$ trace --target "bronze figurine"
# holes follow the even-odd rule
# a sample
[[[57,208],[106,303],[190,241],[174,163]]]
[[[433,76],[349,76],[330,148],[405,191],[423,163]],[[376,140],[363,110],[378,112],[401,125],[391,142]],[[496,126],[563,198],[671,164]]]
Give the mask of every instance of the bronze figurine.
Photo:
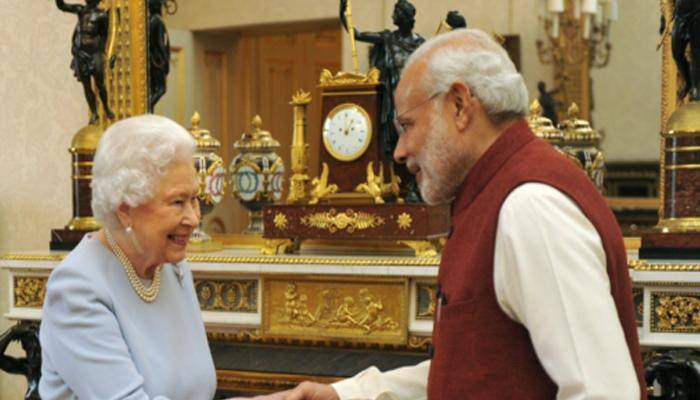
[[[675,5],[672,19],[673,27],[671,34],[672,52],[674,60],[683,79],[684,83],[678,93],[679,100],[684,99],[689,93],[691,101],[695,101],[700,100],[700,59],[700,2],[696,0],[675,0]],[[666,20],[662,14],[661,21],[661,31],[664,35],[668,32]],[[686,49],[690,46],[690,61],[686,56]]]
[[[56,0],[57,7],[62,11],[78,15],[78,21],[73,33],[71,50],[73,57],[71,64],[71,68],[74,72],[75,77],[82,83],[85,96],[91,112],[89,123],[94,125],[98,120],[96,98],[92,88],[91,80],[94,79],[105,115],[110,119],[116,118],[109,107],[107,91],[105,86],[104,65],[105,53],[108,49],[109,27],[109,12],[99,9],[99,0],[86,0],[85,5],[75,4],[67,4],[62,0]],[[116,58],[109,53],[109,67],[113,69]]]
[[[25,376],[27,380],[28,386],[25,396],[25,400],[40,400],[38,387],[41,376],[41,350],[38,331],[39,327],[38,323],[34,322],[21,321],[0,336],[0,370],[13,374],[20,374]],[[5,354],[7,348],[12,341],[19,341],[26,354],[24,358],[16,358]]]
[[[413,32],[415,21],[416,8],[408,0],[398,0],[395,5],[393,13],[393,22],[399,28],[393,31],[385,30],[378,32],[360,32],[356,28],[354,33],[357,40],[373,44],[370,53],[370,65],[380,70],[382,83],[384,88],[381,101],[380,126],[383,147],[389,159],[391,159],[398,139],[398,134],[393,124],[395,113],[393,94],[400,78],[400,74],[407,59],[425,40],[421,35]],[[406,187],[410,189],[406,196],[406,202],[419,202],[420,198],[414,178],[409,174],[402,171],[403,166],[397,166],[400,175],[407,183]],[[347,6],[347,0],[340,0],[340,20],[347,31],[347,24],[344,13]]]
[[[177,6],[174,0],[148,0],[149,19],[148,28],[149,92],[149,112],[153,112],[155,105],[166,92],[167,77],[170,67],[170,45],[169,38],[166,26],[162,16],[162,10],[170,3],[174,5],[175,10]],[[169,7],[167,12],[172,14]]]
[[[542,115],[547,118],[550,119],[555,127],[558,126],[558,118],[556,110],[557,106],[557,103],[553,95],[559,91],[556,89],[548,91],[545,82],[539,81],[537,85],[538,90],[539,94],[538,100],[541,106],[542,110]]]

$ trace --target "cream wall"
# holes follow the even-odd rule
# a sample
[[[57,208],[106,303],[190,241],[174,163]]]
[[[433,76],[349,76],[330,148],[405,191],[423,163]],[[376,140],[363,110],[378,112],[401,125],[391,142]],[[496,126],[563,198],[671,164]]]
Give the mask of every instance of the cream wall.
[[[67,150],[74,132],[87,122],[87,110],[79,83],[73,77],[70,68],[70,40],[76,17],[64,14],[57,10],[53,1],[23,1],[1,0],[2,20],[0,27],[0,91],[3,95],[0,107],[0,169],[3,173],[0,182],[0,253],[8,251],[48,249],[49,229],[64,226],[71,217],[70,160]],[[0,373],[0,399],[21,399],[26,389],[24,378]],[[0,275],[0,315],[7,312],[7,274],[3,271]],[[4,318],[0,318],[0,333],[4,331],[12,324]]]
[[[607,134],[602,146],[609,161],[658,161],[658,132],[660,124],[660,84],[661,68],[660,53],[655,51],[658,35],[659,8],[657,0],[640,0],[644,5],[630,1],[619,2],[620,19],[613,26],[613,52],[609,67],[592,71],[596,108],[593,115],[595,126]],[[459,10],[466,16],[469,26],[491,32],[520,34],[522,72],[531,95],[537,95],[536,83],[543,79],[552,88],[552,68],[541,64],[537,58],[535,42],[541,35],[538,25],[537,10],[543,0],[412,0],[418,10],[415,31],[426,37],[432,36],[439,21],[450,10]],[[215,0],[179,0],[179,12],[169,19],[171,26],[186,30],[212,30],[224,28],[244,28],[248,26],[333,18],[338,17],[338,2],[334,0],[290,0],[283,2],[268,0],[238,0],[234,2]],[[393,27],[391,17],[395,0],[353,0],[353,20],[360,30],[374,31]],[[360,43],[358,49],[362,70],[367,68],[368,46]],[[344,69],[351,69],[350,50],[344,50]],[[349,49],[347,38],[344,43],[345,49]]]

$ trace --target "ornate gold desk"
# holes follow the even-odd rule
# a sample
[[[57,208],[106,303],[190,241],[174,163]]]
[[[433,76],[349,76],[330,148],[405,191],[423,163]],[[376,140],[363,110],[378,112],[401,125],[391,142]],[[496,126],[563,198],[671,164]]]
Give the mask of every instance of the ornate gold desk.
[[[195,285],[217,370],[220,394],[262,393],[287,388],[305,379],[329,382],[355,373],[370,365],[385,369],[417,363],[427,357],[432,327],[434,284],[439,262],[439,258],[415,258],[408,252],[354,254],[349,256],[326,251],[310,251],[301,255],[261,256],[256,250],[228,249],[218,253],[190,255],[189,260],[194,273]],[[643,261],[637,259],[634,241],[628,241],[630,266],[641,343],[645,350],[667,347],[700,347],[700,261],[677,262]],[[47,277],[66,253],[15,253],[0,256],[0,267],[9,271],[9,310],[5,317],[14,320],[37,320],[41,318],[41,307]]]
[[[350,376],[372,364],[384,370],[417,363],[427,358],[432,326],[434,282],[439,262],[438,258],[415,258],[412,252],[397,249],[394,253],[341,255],[329,251],[306,251],[303,255],[261,256],[256,250],[228,249],[218,253],[189,255],[189,260],[219,379],[218,388],[221,395],[262,393],[288,388],[305,379],[329,382],[345,376]],[[0,266],[9,272],[9,312],[3,316],[12,320],[39,320],[48,275],[67,253],[32,252],[0,255]]]

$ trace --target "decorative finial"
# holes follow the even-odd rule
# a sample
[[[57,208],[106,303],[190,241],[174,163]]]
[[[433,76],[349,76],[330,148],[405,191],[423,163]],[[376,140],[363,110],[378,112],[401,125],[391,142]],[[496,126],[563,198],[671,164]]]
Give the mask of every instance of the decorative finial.
[[[290,105],[302,105],[309,104],[311,101],[311,93],[305,91],[301,89],[299,89],[292,97],[292,99],[290,103]]]
[[[530,110],[531,116],[537,117],[541,117],[542,115],[542,108],[540,103],[538,99],[536,99],[531,103],[530,107]]]
[[[199,125],[201,121],[201,119],[200,114],[196,111],[195,111],[192,116],[191,119],[191,123],[192,131],[196,131],[199,130]]]
[[[571,119],[577,119],[579,114],[579,109],[578,105],[574,102],[575,103],[572,103],[567,112],[568,117]]]
[[[258,132],[261,130],[262,124],[262,120],[260,116],[261,115],[255,115],[252,121],[252,128],[253,132]]]

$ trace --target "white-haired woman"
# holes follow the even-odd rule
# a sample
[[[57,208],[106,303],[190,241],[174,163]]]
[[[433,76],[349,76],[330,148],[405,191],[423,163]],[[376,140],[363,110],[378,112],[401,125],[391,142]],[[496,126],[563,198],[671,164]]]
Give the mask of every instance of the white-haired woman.
[[[40,394],[43,399],[212,399],[216,384],[215,372],[189,268],[184,262],[188,238],[197,225],[200,217],[197,198],[198,186],[192,160],[196,145],[187,130],[167,118],[151,115],[144,115],[121,120],[108,129],[99,143],[93,166],[92,205],[94,215],[104,226],[101,230],[86,236],[52,273],[47,286],[40,333],[43,361]]]

